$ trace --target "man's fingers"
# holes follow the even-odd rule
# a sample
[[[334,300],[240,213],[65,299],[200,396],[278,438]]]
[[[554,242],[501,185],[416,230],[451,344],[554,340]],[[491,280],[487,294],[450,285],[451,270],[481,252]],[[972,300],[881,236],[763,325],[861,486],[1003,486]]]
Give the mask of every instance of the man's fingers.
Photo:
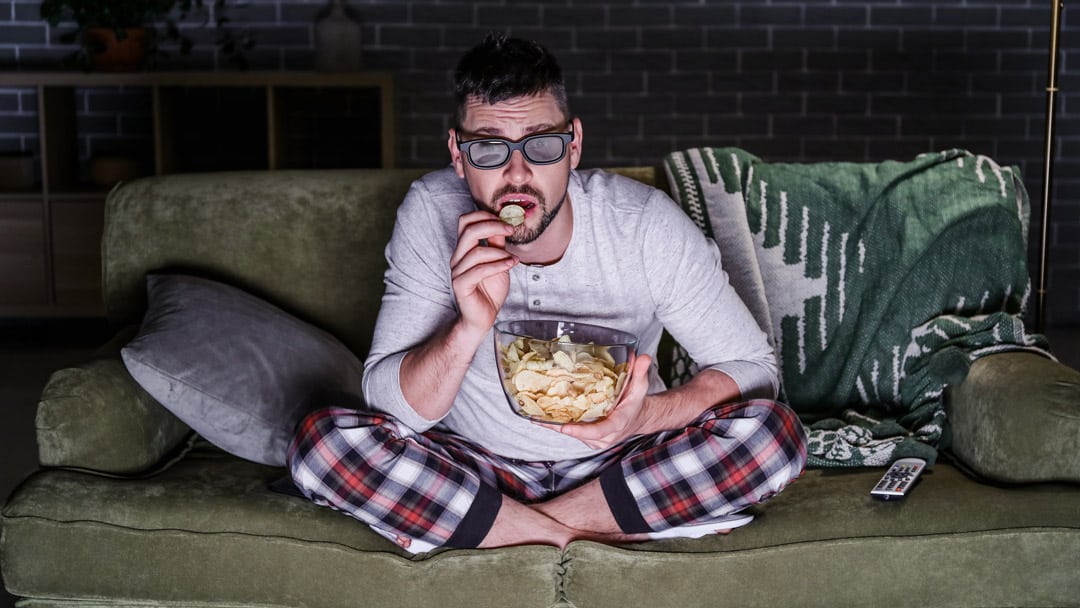
[[[487,267],[491,269],[491,274],[485,274],[489,276],[502,272],[513,266],[516,260],[513,256],[502,249],[494,247],[478,247],[470,250],[455,264],[451,268],[451,279],[456,279],[464,274],[478,267]]]

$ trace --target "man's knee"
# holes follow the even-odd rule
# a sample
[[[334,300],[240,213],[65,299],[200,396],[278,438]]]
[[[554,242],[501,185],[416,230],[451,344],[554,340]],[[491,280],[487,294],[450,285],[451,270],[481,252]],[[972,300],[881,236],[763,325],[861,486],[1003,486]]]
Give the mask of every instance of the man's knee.
[[[759,437],[753,441],[761,466],[769,471],[774,493],[778,492],[789,483],[800,476],[806,466],[807,458],[807,437],[805,428],[795,412],[785,404],[772,400],[755,400],[747,403],[747,412],[758,420]]]

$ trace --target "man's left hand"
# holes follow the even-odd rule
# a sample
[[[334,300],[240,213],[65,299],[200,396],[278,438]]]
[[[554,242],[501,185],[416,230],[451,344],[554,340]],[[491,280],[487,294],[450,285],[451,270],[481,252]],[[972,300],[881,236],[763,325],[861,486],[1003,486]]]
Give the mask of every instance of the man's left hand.
[[[629,380],[621,398],[608,417],[596,422],[584,423],[568,423],[561,425],[551,425],[537,423],[578,439],[593,449],[605,449],[617,444],[634,435],[650,433],[664,430],[660,421],[662,413],[648,407],[649,370],[653,359],[648,355],[638,355],[634,361]]]

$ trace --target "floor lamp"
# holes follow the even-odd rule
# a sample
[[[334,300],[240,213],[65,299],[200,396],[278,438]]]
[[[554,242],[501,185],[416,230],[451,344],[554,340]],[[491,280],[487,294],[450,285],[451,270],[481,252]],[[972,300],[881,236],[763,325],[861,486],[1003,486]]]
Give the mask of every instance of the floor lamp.
[[[1063,0],[1053,0],[1051,27],[1048,77],[1044,141],[1045,147],[1044,153],[1041,233],[1038,283],[1035,322],[1037,333],[1043,333],[1045,320],[1048,244],[1052,189],[1053,162],[1055,149],[1054,123],[1056,104],[1060,25],[1061,12],[1064,6]]]

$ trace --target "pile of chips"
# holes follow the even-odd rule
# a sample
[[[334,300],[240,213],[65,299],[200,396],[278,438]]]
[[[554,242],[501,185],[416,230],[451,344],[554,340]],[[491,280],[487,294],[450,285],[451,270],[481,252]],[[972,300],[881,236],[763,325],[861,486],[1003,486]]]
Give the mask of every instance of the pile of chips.
[[[520,413],[528,417],[547,422],[592,422],[607,415],[619,396],[627,376],[627,363],[616,363],[606,346],[572,344],[568,335],[551,341],[518,337],[501,348],[501,364],[507,393],[518,404]]]

